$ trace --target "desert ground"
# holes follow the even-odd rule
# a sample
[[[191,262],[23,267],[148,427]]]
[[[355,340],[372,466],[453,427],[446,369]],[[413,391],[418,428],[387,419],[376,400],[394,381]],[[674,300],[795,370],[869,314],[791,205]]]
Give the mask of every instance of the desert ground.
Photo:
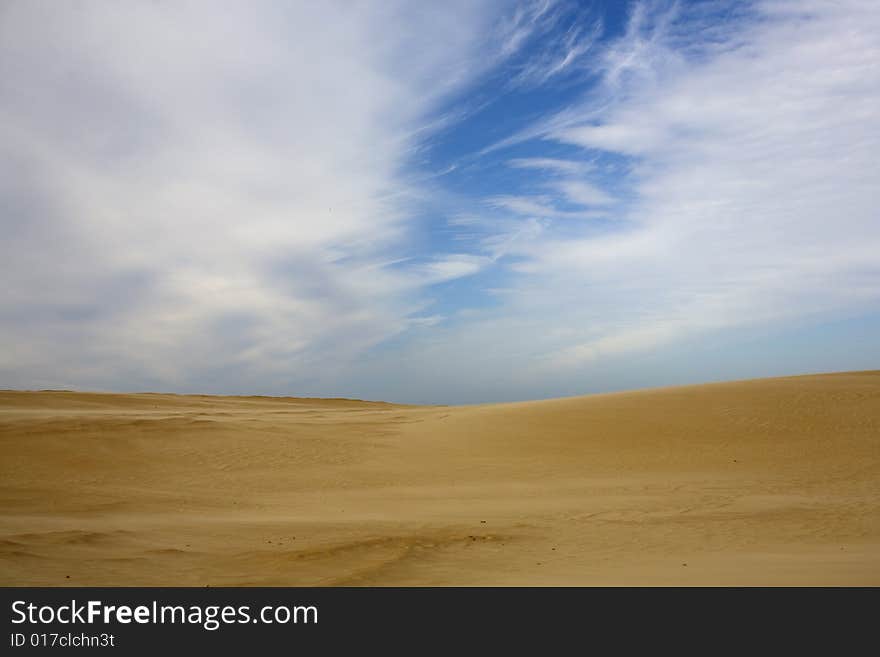
[[[262,585],[880,585],[880,371],[731,382],[519,403],[450,407],[323,399],[3,391],[0,397],[0,585]]]

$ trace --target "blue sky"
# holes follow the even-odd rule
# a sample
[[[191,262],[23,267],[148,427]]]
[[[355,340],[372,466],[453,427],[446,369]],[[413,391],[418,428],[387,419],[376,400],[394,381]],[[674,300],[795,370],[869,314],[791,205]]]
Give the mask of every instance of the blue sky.
[[[442,3],[140,2],[55,3],[36,1],[4,3],[0,23],[0,268],[6,284],[0,294],[0,387],[349,396],[426,403],[503,401],[732,378],[880,367],[880,166],[880,7],[869,1],[654,2],[464,1]]]

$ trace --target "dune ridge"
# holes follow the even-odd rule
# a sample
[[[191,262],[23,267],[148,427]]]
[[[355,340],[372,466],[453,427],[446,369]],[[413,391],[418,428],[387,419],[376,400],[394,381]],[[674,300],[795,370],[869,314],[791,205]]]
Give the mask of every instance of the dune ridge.
[[[0,584],[5,585],[772,585],[880,585],[880,370],[707,384],[529,402],[454,407],[411,406],[355,400],[187,395],[0,391]]]

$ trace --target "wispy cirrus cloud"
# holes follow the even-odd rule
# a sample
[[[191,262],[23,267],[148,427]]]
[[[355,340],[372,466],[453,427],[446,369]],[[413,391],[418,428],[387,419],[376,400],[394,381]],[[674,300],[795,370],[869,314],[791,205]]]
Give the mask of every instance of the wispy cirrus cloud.
[[[604,215],[597,215],[597,213],[583,210],[563,210],[556,207],[551,196],[545,195],[517,196],[502,195],[487,199],[487,203],[490,207],[503,209],[517,215],[539,218],[572,219],[588,219]],[[606,194],[583,183],[572,181],[565,181],[562,186],[569,188],[565,194],[570,200],[572,195],[582,197],[576,204],[581,205],[606,205],[610,199]],[[592,198],[595,193],[595,199],[600,199],[600,203],[593,201],[585,204],[583,196],[588,196]]]
[[[535,157],[531,158],[514,158],[506,161],[506,165],[518,168],[543,170],[561,174],[581,174],[593,168],[591,164],[585,162],[556,158]]]
[[[556,78],[561,78],[579,72],[589,71],[590,67],[585,61],[587,55],[593,51],[602,33],[603,27],[601,20],[590,17],[588,13],[571,9],[571,5],[562,5],[550,18],[533,30],[533,35],[547,32],[557,27],[559,23],[566,23],[561,32],[547,39],[537,51],[533,52],[516,67],[513,75],[509,78],[508,85],[512,88],[529,88],[543,85]]]
[[[876,126],[880,113],[880,77],[872,63],[880,54],[880,13],[855,1],[834,9],[822,3],[768,4],[757,6],[754,22],[731,27],[731,46],[694,61],[656,53],[634,28],[629,30],[617,50],[628,53],[627,65],[647,74],[656,84],[635,84],[597,121],[553,131],[546,137],[586,149],[638,158],[633,177],[637,200],[624,217],[630,228],[610,236],[538,245],[532,252],[537,268],[554,277],[562,275],[602,282],[604,295],[618,287],[624,301],[607,308],[590,324],[599,333],[565,352],[568,362],[575,364],[588,356],[657,345],[696,331],[859,309],[880,299],[880,265],[873,253],[880,252],[880,225],[869,191],[880,183],[871,161],[880,139]],[[675,16],[657,21],[673,31]],[[631,22],[645,20],[638,10]],[[628,299],[634,288],[642,292]]]
[[[543,218],[540,229],[524,240],[504,241],[514,224],[496,220],[497,239],[513,277],[496,294],[498,303],[484,313],[469,313],[460,325],[413,347],[412,362],[442,361],[448,374],[464,371],[473,389],[491,397],[501,385],[506,395],[526,397],[537,389],[563,392],[575,374],[587,380],[607,364],[652,354],[713,332],[820,322],[880,310],[880,225],[874,196],[880,181],[875,161],[880,142],[880,12],[873,4],[853,0],[832,5],[821,2],[760,2],[720,26],[717,14],[669,4],[638,3],[621,38],[605,46],[601,84],[591,88],[578,103],[556,111],[482,152],[484,157],[501,157],[510,146],[528,143],[529,157],[512,159],[512,166],[552,173],[533,193],[489,197],[486,203],[500,211]],[[605,202],[622,183],[627,189],[627,201],[613,210],[614,227],[597,230],[589,216],[572,223],[573,215],[555,210],[563,201]],[[626,165],[604,175],[601,163],[609,159]],[[564,147],[570,159],[540,155]],[[585,160],[599,164],[584,172],[572,163]]]

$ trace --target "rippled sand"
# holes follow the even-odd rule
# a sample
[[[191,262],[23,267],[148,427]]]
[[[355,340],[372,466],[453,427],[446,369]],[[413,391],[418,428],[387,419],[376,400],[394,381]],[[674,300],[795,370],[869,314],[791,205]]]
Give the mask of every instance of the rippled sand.
[[[759,380],[661,389],[534,402],[463,407],[418,407],[344,400],[54,392],[0,392],[0,585],[880,585],[880,371]]]

